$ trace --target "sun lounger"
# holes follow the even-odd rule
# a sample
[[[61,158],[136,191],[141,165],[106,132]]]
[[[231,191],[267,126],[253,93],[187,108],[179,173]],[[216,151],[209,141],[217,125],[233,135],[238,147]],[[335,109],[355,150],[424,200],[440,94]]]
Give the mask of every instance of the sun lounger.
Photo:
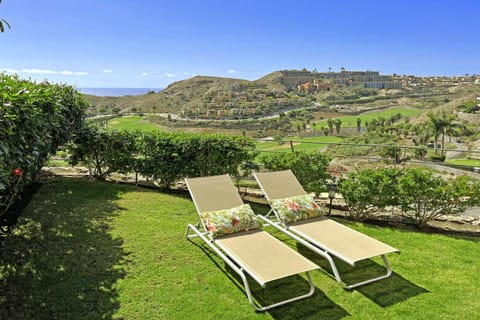
[[[253,173],[272,209],[266,217],[259,216],[265,223],[273,226],[290,236],[305,246],[328,260],[335,278],[339,282],[347,289],[351,289],[389,277],[392,272],[386,253],[399,252],[399,250],[323,216],[322,212],[311,196],[305,191],[291,170],[273,172]],[[342,279],[334,260],[333,256],[353,266],[359,261],[379,256],[383,259],[387,274],[352,284],[346,284]],[[272,212],[276,220],[270,219]]]
[[[320,268],[318,266],[268,233],[260,229],[261,224],[257,222],[257,217],[253,212],[248,204],[244,204],[229,175],[207,177],[186,179],[188,188],[200,218],[197,226],[189,224],[186,231],[186,238],[191,239],[197,237],[201,238],[212,250],[222,258],[229,267],[239,275],[243,283],[249,303],[258,311],[264,311],[288,303],[312,296],[315,290],[309,271]],[[305,294],[262,307],[253,298],[247,279],[247,275],[253,279],[260,285],[265,288],[267,283],[276,280],[303,273],[307,275],[310,290]]]

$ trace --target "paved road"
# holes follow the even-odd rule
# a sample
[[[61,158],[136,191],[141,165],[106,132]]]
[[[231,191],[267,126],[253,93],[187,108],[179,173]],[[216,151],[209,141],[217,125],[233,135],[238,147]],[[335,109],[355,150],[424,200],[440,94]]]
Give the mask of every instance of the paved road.
[[[476,216],[480,217],[480,207],[475,207],[477,208],[473,208],[466,210],[463,214],[463,215],[472,216]]]
[[[468,148],[465,144],[454,141],[453,140],[453,144],[455,144],[456,148],[456,150],[447,151],[445,154],[446,158],[447,159],[451,159],[455,158],[460,157],[463,155],[464,151],[467,151],[468,149]]]

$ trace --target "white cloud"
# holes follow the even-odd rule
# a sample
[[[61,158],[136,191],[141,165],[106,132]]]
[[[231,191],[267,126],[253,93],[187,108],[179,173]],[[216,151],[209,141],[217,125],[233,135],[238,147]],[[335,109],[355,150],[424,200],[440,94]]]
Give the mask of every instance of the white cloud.
[[[177,75],[173,74],[167,72],[163,74],[165,75],[164,76],[168,77],[169,78],[177,77],[175,76]]]
[[[231,74],[235,74],[238,72],[236,70],[232,69],[231,69],[227,71],[227,73]]]
[[[48,69],[42,69],[34,68],[30,69],[26,68],[22,68],[21,70],[17,70],[9,68],[5,69],[5,71],[9,73],[15,73],[36,74],[45,74],[43,75],[49,74],[53,75],[56,74],[78,76],[84,76],[89,74],[86,72],[77,72],[65,70],[61,71],[52,70]]]
[[[194,76],[197,74],[190,72],[184,72],[183,74],[187,76]]]
[[[15,74],[20,72],[20,70],[16,70],[11,68],[7,68],[2,70],[5,71],[3,72]]]
[[[29,69],[24,68],[20,70],[22,73],[33,74],[58,74],[58,72],[53,70],[43,69],[35,69],[37,68]]]
[[[109,69],[103,69],[103,72],[106,73],[110,73],[113,71]]]
[[[148,73],[146,72],[142,72],[141,76],[144,77],[148,76]]]
[[[66,75],[71,75],[84,76],[89,74],[86,72],[75,72],[69,71],[63,70],[65,71],[60,71],[59,74]]]

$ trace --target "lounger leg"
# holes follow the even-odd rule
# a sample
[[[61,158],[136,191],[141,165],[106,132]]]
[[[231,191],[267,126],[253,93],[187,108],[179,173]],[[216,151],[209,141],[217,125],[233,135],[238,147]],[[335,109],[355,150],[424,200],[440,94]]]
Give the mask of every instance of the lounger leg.
[[[261,312],[283,305],[300,300],[310,297],[314,294],[315,290],[315,287],[312,280],[311,276],[309,272],[306,272],[309,284],[309,292],[303,295],[288,299],[266,306],[262,307],[258,307],[256,303],[254,302],[247,282],[245,277],[244,283],[248,299],[250,304],[254,307],[256,311]]]
[[[385,275],[374,278],[360,282],[354,284],[348,285],[342,282],[345,288],[346,289],[352,289],[361,286],[371,283],[390,277],[392,273],[392,270],[389,262],[386,256],[387,255],[381,255],[382,259],[385,265],[387,272]]]

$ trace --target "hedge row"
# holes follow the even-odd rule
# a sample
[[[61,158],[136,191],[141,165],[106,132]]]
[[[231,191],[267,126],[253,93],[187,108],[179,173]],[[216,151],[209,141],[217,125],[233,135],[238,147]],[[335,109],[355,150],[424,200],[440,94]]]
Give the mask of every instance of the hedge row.
[[[0,73],[0,216],[2,216],[21,192],[25,186],[33,182],[44,163],[48,158],[50,154],[54,154],[59,146],[65,144],[82,124],[84,111],[88,104],[78,92],[70,86],[49,84],[48,82],[37,83]]]
[[[178,133],[152,132],[121,130],[113,130],[91,126],[84,129],[70,148],[71,156],[70,160],[73,165],[83,162],[90,168],[92,175],[98,179],[104,179],[113,172],[126,174],[135,173],[160,182],[164,188],[169,188],[172,183],[185,177],[191,177],[212,175],[229,173],[236,176],[240,164],[254,158],[255,142],[249,138],[234,136]]]

